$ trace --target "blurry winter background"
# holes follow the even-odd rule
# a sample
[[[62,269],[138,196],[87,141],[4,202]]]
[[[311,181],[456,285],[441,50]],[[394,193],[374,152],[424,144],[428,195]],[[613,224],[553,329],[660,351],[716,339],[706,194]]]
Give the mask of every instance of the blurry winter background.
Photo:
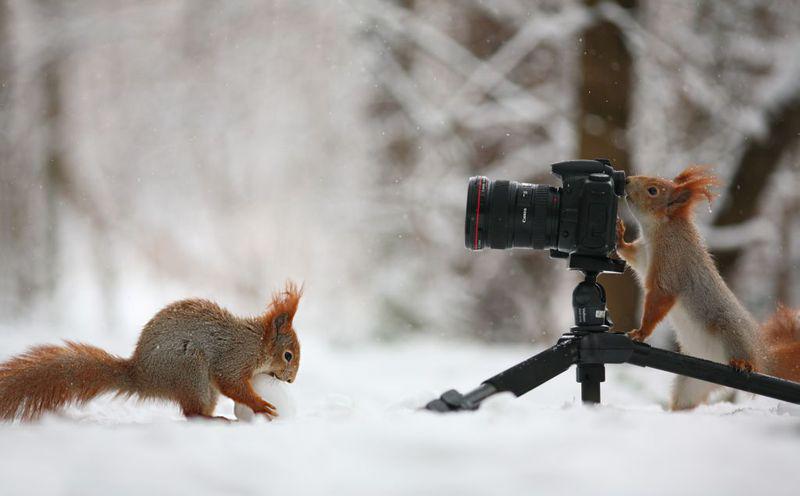
[[[411,475],[375,475],[360,485],[332,466],[323,472],[354,492],[387,494],[382,479],[398,492],[459,489],[484,493],[495,488],[491,475],[509,478],[496,466],[473,487],[442,477],[446,467],[466,474],[465,449],[500,458],[505,436],[514,443],[504,456],[526,458],[512,481],[564,492],[557,466],[537,460],[536,446],[559,446],[562,461],[572,458],[555,432],[562,427],[585,437],[610,422],[627,441],[606,459],[630,468],[630,456],[684,458],[686,448],[674,439],[700,436],[693,461],[705,461],[706,445],[736,436],[743,457],[726,460],[729,477],[704,480],[709,489],[749,492],[765,488],[746,476],[748,464],[774,471],[773,492],[791,488],[780,478],[797,475],[777,444],[800,442],[796,412],[763,398],[675,417],[660,411],[668,396],[668,378],[622,367],[609,379],[610,401],[642,409],[586,411],[577,404],[571,376],[554,389],[453,424],[406,412],[408,407],[449,386],[465,388],[551,343],[571,322],[569,295],[577,277],[541,251],[466,251],[462,246],[467,177],[474,175],[553,183],[548,164],[570,158],[608,157],[630,173],[673,175],[690,163],[711,164],[725,182],[719,200],[699,217],[722,272],[749,309],[763,320],[779,302],[798,305],[800,201],[800,4],[793,0],[679,1],[478,0],[216,1],[0,0],[0,360],[35,342],[68,338],[89,341],[127,356],[142,326],[163,304],[186,296],[210,297],[237,312],[253,315],[288,276],[307,284],[297,323],[307,345],[296,397],[307,405],[306,424],[257,434],[274,456],[273,441],[311,472],[328,463],[323,440],[329,426],[343,445],[360,435],[363,451],[389,449],[384,469],[399,462]],[[42,451],[68,456],[86,437],[62,419],[40,428],[0,430],[5,460],[14,448],[26,454],[3,468],[6,477],[36,474]],[[133,430],[120,434],[144,443],[130,455],[142,462],[149,449],[167,451],[177,442],[217,443],[208,451],[227,450],[228,431],[181,431],[170,445],[168,423],[152,433]],[[145,409],[110,401],[67,417],[103,424],[179,418],[176,408]],[[631,276],[605,277],[613,317],[623,331],[637,327],[639,294]],[[638,479],[576,480],[577,488],[634,493],[652,489],[642,473]],[[106,443],[128,445],[96,426],[75,462],[95,463]],[[642,437],[657,430],[666,444],[645,455],[624,424],[631,422]],[[65,466],[49,491],[89,494]],[[664,468],[662,491],[705,488]],[[261,470],[255,460],[273,459],[253,448],[238,454],[241,466]],[[233,492],[249,493],[269,485],[257,479],[239,481]],[[404,406],[407,417],[380,417],[387,404]],[[190,450],[178,454],[187,470],[200,471]],[[94,490],[121,493],[112,476]],[[657,332],[656,344],[673,346],[667,327]],[[257,435],[254,431],[236,434],[241,444]],[[122,477],[133,495],[144,490]],[[489,461],[475,457],[468,462],[484,468]],[[211,481],[220,492],[231,480]]]

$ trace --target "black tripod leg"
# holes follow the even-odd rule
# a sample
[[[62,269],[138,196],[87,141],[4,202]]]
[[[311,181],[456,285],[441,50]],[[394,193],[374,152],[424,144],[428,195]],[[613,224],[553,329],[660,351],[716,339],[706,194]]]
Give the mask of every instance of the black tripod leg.
[[[565,339],[554,346],[500,373],[484,382],[495,387],[498,392],[510,392],[519,397],[564,372],[578,360],[578,354],[579,340]]]
[[[511,392],[516,396],[520,396],[560,374],[577,362],[579,341],[574,339],[564,339],[556,345],[498,374],[487,380],[479,387],[463,396],[453,389],[445,393],[438,399],[429,402],[425,409],[442,412],[460,410],[472,410],[477,409],[481,402],[487,398],[500,392]]]
[[[632,364],[661,370],[761,395],[781,400],[800,404],[800,383],[785,380],[770,376],[752,372],[743,372],[737,371],[726,365],[657,348],[641,343],[633,343],[633,353],[625,360]]]
[[[581,382],[581,402],[589,404],[599,404],[601,400],[601,394],[600,383],[595,381],[590,382]]]
[[[599,363],[579,363],[576,369],[576,379],[581,385],[581,398],[584,403],[595,404],[599,404],[601,400],[601,390],[600,385],[605,379],[605,368],[603,364]]]

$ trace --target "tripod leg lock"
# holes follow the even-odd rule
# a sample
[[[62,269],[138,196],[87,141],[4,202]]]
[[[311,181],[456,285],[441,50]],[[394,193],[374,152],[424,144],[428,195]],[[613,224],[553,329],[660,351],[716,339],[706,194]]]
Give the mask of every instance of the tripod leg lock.
[[[576,379],[578,383],[589,382],[595,382],[599,383],[605,381],[605,368],[603,364],[597,364],[593,363],[585,364],[579,363],[576,369]]]

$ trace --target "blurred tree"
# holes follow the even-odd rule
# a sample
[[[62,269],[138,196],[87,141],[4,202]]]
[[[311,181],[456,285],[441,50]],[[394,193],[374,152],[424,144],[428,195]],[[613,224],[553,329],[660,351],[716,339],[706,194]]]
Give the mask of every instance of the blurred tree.
[[[565,108],[570,96],[561,90],[569,72],[557,61],[580,21],[577,9],[538,2],[532,6],[520,6],[520,13],[475,2],[422,5],[409,1],[390,2],[373,14],[386,30],[375,30],[369,35],[381,51],[377,73],[381,84],[369,110],[380,124],[386,168],[380,172],[386,198],[403,216],[383,224],[388,230],[382,251],[387,260],[396,256],[404,259],[403,290],[376,288],[383,296],[385,309],[381,318],[392,326],[423,330],[464,327],[488,340],[531,340],[562,331],[557,324],[570,321],[568,300],[555,301],[565,293],[554,289],[554,281],[564,281],[563,265],[549,260],[544,252],[524,251],[467,254],[463,252],[463,218],[465,178],[476,173],[530,182],[552,182],[547,164],[565,156],[557,138],[570,123]],[[443,299],[442,285],[458,304],[451,312],[441,312],[423,303],[429,293]],[[406,260],[410,253],[424,253],[428,260],[442,259],[433,275],[428,265],[417,275]],[[442,185],[423,180],[427,177],[448,178],[447,190],[459,190],[458,196],[448,195],[443,203],[440,191],[424,192]],[[447,231],[429,229],[436,222],[447,222]],[[567,26],[561,32],[550,29],[556,24]]]
[[[400,94],[383,84],[371,103],[370,114],[375,118],[382,121],[392,123],[393,132],[386,138],[384,151],[386,160],[394,166],[381,171],[381,181],[391,183],[399,177],[404,177],[413,169],[417,159],[418,137],[412,121],[408,115]],[[394,61],[397,69],[408,75],[412,74],[414,69],[415,48],[413,42],[406,38],[380,40],[381,47],[388,59]],[[415,0],[397,0],[396,4],[401,8],[409,12],[413,12],[415,7]]]
[[[23,106],[18,105],[17,100],[21,94],[42,95],[40,88],[20,84],[29,75],[19,69],[22,56],[17,51],[19,46],[15,28],[19,19],[20,4],[3,0],[0,4],[0,78],[2,82],[0,89],[0,193],[0,220],[3,224],[0,239],[0,310],[6,316],[17,317],[29,310],[39,296],[52,294],[54,274],[51,255],[53,248],[49,234],[56,224],[47,222],[46,198],[41,177],[42,165],[36,161],[37,154],[32,152],[31,143],[42,144],[46,139],[39,133],[42,114],[36,98],[32,98]]]
[[[67,140],[65,136],[66,124],[63,117],[64,105],[62,93],[63,89],[63,73],[60,49],[56,49],[47,55],[48,59],[43,65],[42,70],[43,77],[42,84],[45,105],[43,126],[45,135],[44,165],[41,179],[46,206],[44,214],[46,235],[44,265],[44,290],[46,294],[54,292],[56,286],[59,251],[59,232],[66,191],[68,187],[70,172],[67,162],[66,151]]]
[[[579,110],[577,128],[579,137],[578,158],[609,158],[617,168],[633,174],[627,134],[631,112],[634,75],[634,62],[623,33],[618,25],[603,17],[598,17],[581,32],[582,50],[580,60],[581,78],[578,88]],[[623,332],[639,327],[640,294],[639,287],[632,272],[628,270],[623,275],[607,274],[601,276],[600,281],[606,289],[609,310],[617,328]],[[635,0],[617,0],[616,4],[634,15],[638,4]],[[592,8],[601,3],[597,0],[585,0],[586,6]],[[635,225],[629,221],[627,225]]]
[[[60,119],[62,108],[61,72],[58,59],[62,46],[52,47],[46,37],[42,42],[43,47],[29,69],[30,73],[22,71],[12,72],[15,60],[10,48],[16,45],[9,19],[21,14],[20,5],[3,2],[0,11],[0,29],[3,40],[0,46],[0,69],[3,79],[2,117],[3,121],[2,157],[3,165],[0,178],[3,189],[0,202],[5,230],[0,248],[4,252],[3,281],[10,289],[4,292],[6,303],[4,310],[10,315],[19,315],[38,298],[52,296],[56,286],[58,266],[61,193],[66,175],[63,156],[64,126]],[[16,107],[14,100],[24,91],[39,97],[27,99],[24,107]],[[36,130],[32,137],[24,136],[29,142],[23,144],[17,134],[18,127]],[[55,2],[43,1],[36,4],[44,12],[53,13],[52,9],[60,10]],[[33,82],[29,88],[16,87],[16,81],[30,76]],[[14,116],[19,116],[19,122],[14,121]]]
[[[754,218],[758,212],[758,208],[767,192],[770,177],[783,162],[785,155],[798,140],[800,133],[800,92],[791,92],[775,103],[773,109],[767,112],[765,128],[759,135],[745,136],[740,157],[736,164],[728,186],[726,197],[714,220],[714,226],[727,227],[744,224]],[[732,277],[738,261],[748,246],[737,246],[733,248],[715,251],[715,255],[720,272],[727,280]]]
[[[761,316],[771,312],[775,303],[773,290],[778,289],[772,275],[792,266],[776,269],[785,263],[784,255],[775,250],[778,235],[761,236],[756,233],[769,233],[771,223],[777,231],[783,202],[797,195],[783,187],[784,194],[776,196],[776,176],[780,169],[793,163],[791,150],[797,143],[797,123],[800,68],[794,61],[800,37],[797,28],[797,2],[786,0],[763,2],[736,0],[725,2],[704,1],[691,4],[677,0],[666,0],[662,2],[641,2],[642,14],[640,23],[619,14],[621,9],[609,12],[629,36],[635,55],[638,71],[633,133],[636,140],[636,159],[643,172],[671,176],[689,164],[710,164],[728,189],[708,214],[700,211],[699,220],[714,225],[706,234],[723,276],[748,307]],[[759,251],[753,241],[772,245]]]
[[[377,181],[386,193],[384,197],[390,203],[402,203],[404,199],[399,184],[403,179],[412,173],[418,164],[418,152],[420,145],[419,127],[415,127],[414,114],[403,99],[410,95],[393,83],[409,79],[414,70],[415,48],[411,39],[400,37],[384,37],[377,32],[369,32],[369,36],[374,40],[377,49],[381,54],[380,61],[390,66],[383,68],[395,74],[395,78],[379,79],[379,85],[369,104],[368,112],[371,117],[388,128],[378,152],[383,162],[392,166],[380,168],[377,172]],[[383,320],[381,328],[387,324],[390,329],[384,337],[390,338],[396,328],[421,332],[423,323],[417,309],[408,303],[412,300],[401,293],[382,294],[378,301],[380,308],[378,312]],[[379,248],[382,257],[393,258],[398,243],[408,245],[417,227],[402,226],[392,223],[389,229],[396,228],[399,232],[387,233]],[[402,12],[414,13],[416,1],[412,0],[391,0]]]
[[[553,184],[547,164],[572,156],[607,157],[629,170],[668,175],[693,162],[713,164],[731,190],[715,221],[718,226],[748,226],[757,213],[793,226],[790,206],[783,215],[772,184],[797,147],[797,28],[798,4],[790,0],[725,2],[545,0],[471,1],[366,0],[355,2],[110,2],[0,1],[0,306],[4,316],[34,308],[63,307],[77,281],[84,299],[108,308],[98,297],[113,297],[115,272],[125,278],[133,263],[173,282],[259,300],[266,280],[284,273],[290,257],[296,269],[325,258],[331,287],[341,287],[340,275],[351,270],[367,295],[381,302],[380,318],[352,313],[364,327],[437,331],[470,329],[489,339],[551,339],[540,331],[557,333],[570,321],[568,296],[574,280],[544,253],[523,250],[468,253],[462,248],[465,178],[473,174]],[[618,276],[605,277],[613,316],[622,329],[635,326],[636,286]],[[738,230],[710,229],[709,242],[720,232],[718,257],[726,278],[752,260],[750,247],[736,247]],[[779,296],[792,292],[790,273],[776,283],[773,268],[755,275],[760,294],[746,303],[756,308],[776,290]],[[371,90],[370,120],[363,121],[364,97]],[[270,233],[277,229],[304,242],[282,238],[279,244]],[[792,237],[783,232],[780,244],[792,252]],[[343,235],[341,216],[356,228]],[[264,264],[265,252],[282,262]],[[326,240],[306,244],[311,235]],[[155,296],[159,287],[140,291]],[[337,232],[320,237],[320,228]]]
[[[538,338],[560,332],[554,328],[557,321],[553,314],[560,307],[554,304],[555,292],[541,290],[554,278],[562,276],[556,272],[562,267],[554,267],[558,262],[549,259],[543,254],[526,250],[513,253],[495,267],[495,273],[485,281],[486,285],[474,307],[477,315],[474,331],[483,339],[501,341]],[[508,158],[537,142],[548,139],[548,130],[534,121],[521,125],[508,124],[500,127],[490,124],[469,130],[462,130],[462,135],[472,146],[472,155],[468,158],[471,171],[491,171],[502,167]],[[480,4],[463,5],[461,12],[466,28],[455,36],[468,50],[487,65],[498,64],[492,58],[502,59],[499,53],[525,28],[514,19]],[[538,68],[533,67],[540,59],[532,53],[554,49],[545,42],[538,46],[526,46],[528,52],[514,69],[503,75],[526,91],[533,91],[543,80],[537,76]],[[546,164],[532,162],[521,177],[507,177],[516,180],[530,182],[547,182]],[[491,101],[490,95],[480,95],[481,100]],[[535,307],[533,312],[527,307]]]
[[[0,233],[0,314],[18,314],[26,293],[25,288],[29,287],[31,282],[27,280],[27,267],[20,263],[19,256],[24,250],[24,218],[26,211],[25,193],[16,185],[17,169],[12,148],[13,138],[13,120],[12,97],[14,54],[12,50],[12,20],[8,1],[0,0],[0,225],[3,229]]]
[[[775,284],[775,295],[777,302],[790,306],[793,305],[795,293],[792,283],[793,267],[792,268],[793,255],[795,251],[793,244],[794,238],[793,226],[798,218],[798,212],[800,209],[800,200],[794,199],[785,204],[782,210],[778,225],[779,239],[777,244],[778,248],[778,255],[780,259],[778,263],[779,268],[777,272]]]
[[[63,23],[69,11],[60,1],[38,0],[31,11],[19,4],[9,5],[3,1],[0,25],[7,26],[5,21],[10,15],[26,18],[43,33],[37,40],[37,45],[14,68],[15,74],[9,74],[4,85],[2,114],[4,134],[0,149],[3,156],[2,182],[5,189],[0,200],[4,214],[3,225],[8,226],[9,237],[0,242],[0,248],[7,256],[5,284],[15,288],[11,291],[2,291],[9,300],[5,309],[9,315],[19,315],[39,299],[50,299],[59,286],[63,260],[64,232],[68,209],[73,208],[90,225],[92,237],[88,239],[103,304],[97,310],[107,325],[114,320],[114,291],[116,276],[109,237],[107,213],[95,203],[93,191],[103,188],[102,184],[88,184],[81,180],[70,152],[74,150],[71,123],[67,114],[71,96],[66,82],[70,73],[69,58],[73,53],[75,41],[65,39],[64,30],[52,28]],[[3,32],[1,64],[14,59],[11,53],[5,53],[9,46],[18,46],[12,32],[0,27]],[[15,77],[30,82],[12,95]],[[36,131],[12,138],[19,128]],[[20,116],[20,123],[11,122],[11,115]]]

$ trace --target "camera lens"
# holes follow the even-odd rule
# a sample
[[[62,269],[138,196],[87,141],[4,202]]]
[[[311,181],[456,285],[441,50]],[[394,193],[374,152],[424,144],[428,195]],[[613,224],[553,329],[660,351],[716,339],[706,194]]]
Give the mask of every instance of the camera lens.
[[[554,246],[557,239],[559,203],[560,197],[557,189],[549,186],[502,180],[492,181],[482,175],[469,179],[465,229],[465,244],[468,249],[477,250],[485,248],[505,249],[515,247],[546,249]]]

